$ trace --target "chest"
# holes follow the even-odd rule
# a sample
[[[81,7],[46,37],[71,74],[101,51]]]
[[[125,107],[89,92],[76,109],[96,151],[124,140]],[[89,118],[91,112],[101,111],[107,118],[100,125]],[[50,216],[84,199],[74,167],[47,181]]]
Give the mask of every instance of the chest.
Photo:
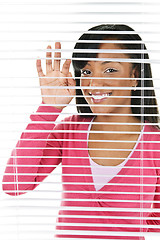
[[[93,161],[100,165],[109,166],[114,166],[118,165],[124,161],[132,152],[134,149],[136,145],[136,143],[139,137],[139,135],[127,136],[127,135],[116,137],[118,136],[109,135],[107,136],[103,134],[99,135],[100,134],[95,134],[91,132],[89,135],[88,142],[88,150],[89,154]]]

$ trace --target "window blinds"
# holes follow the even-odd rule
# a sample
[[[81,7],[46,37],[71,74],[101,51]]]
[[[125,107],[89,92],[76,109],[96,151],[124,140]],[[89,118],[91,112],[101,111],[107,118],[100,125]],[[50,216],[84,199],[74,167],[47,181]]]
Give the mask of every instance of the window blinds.
[[[160,36],[159,27],[160,23],[158,19],[160,5],[159,1],[93,1],[29,1],[21,1],[0,1],[0,34],[1,70],[0,78],[1,118],[1,162],[0,173],[2,182],[0,215],[1,219],[0,236],[3,240],[43,239],[47,240],[56,239],[117,239],[140,240],[159,239],[160,233],[160,184],[159,180],[160,168],[160,133],[158,127],[159,108],[160,102],[159,66]]]

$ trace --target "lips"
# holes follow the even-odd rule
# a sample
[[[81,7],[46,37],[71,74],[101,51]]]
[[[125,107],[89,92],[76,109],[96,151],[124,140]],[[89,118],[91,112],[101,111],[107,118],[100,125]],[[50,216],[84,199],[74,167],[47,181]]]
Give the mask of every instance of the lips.
[[[91,101],[94,103],[99,103],[107,99],[108,97],[112,95],[112,92],[102,92],[104,93],[98,92],[89,92],[89,94],[91,97]]]

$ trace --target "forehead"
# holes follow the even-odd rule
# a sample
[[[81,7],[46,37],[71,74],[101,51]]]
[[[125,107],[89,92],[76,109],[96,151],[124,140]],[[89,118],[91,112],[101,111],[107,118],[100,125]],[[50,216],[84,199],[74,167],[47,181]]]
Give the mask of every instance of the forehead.
[[[102,43],[101,45],[100,43],[99,50],[103,50],[101,51],[97,54],[97,58],[101,58],[103,59],[104,57],[104,61],[112,61],[109,59],[116,58],[117,58],[117,62],[120,62],[121,57],[122,59],[125,58],[129,58],[129,55],[123,52],[125,51],[122,50],[125,50],[122,46],[114,43]]]
[[[100,43],[99,49],[122,49],[122,47],[120,47],[120,45],[113,43],[102,43],[101,45]]]
[[[89,60],[84,67],[88,65],[89,66],[94,66],[94,68],[96,63],[97,67],[99,65],[104,66],[108,63],[111,63],[115,65],[119,64],[120,65],[124,67],[130,67],[132,64],[128,61],[122,61],[121,59],[127,58],[127,59],[131,57],[128,54],[124,53],[123,48],[125,51],[125,48],[119,44],[113,43],[103,43],[101,44],[100,44],[98,49],[96,50],[101,50],[93,58],[100,58],[99,60],[97,59],[97,62],[95,59],[93,60]]]
[[[111,63],[118,66],[119,65],[126,67],[130,67],[131,63],[129,62],[125,62],[121,61],[121,59],[128,58],[130,56],[123,52],[123,49],[121,45],[113,43],[103,43],[99,45],[99,50],[102,50],[97,54],[97,58],[101,58],[101,60],[95,61],[88,61],[87,65],[91,66],[96,64],[97,65],[105,66],[107,63]],[[120,50],[122,51],[118,52],[116,52]],[[115,59],[114,61],[111,59]]]

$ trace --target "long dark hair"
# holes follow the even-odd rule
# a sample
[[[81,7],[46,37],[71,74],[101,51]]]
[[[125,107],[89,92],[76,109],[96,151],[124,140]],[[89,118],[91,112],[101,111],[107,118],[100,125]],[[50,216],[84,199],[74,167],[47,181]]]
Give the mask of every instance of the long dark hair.
[[[79,58],[96,58],[98,53],[88,53],[85,49],[99,49],[101,43],[100,40],[115,40],[119,41],[118,45],[123,49],[138,50],[146,50],[146,47],[139,35],[135,33],[135,31],[130,27],[126,25],[102,24],[104,25],[99,25],[90,29],[80,37],[75,46],[74,49],[84,49],[85,52],[79,52],[73,51],[73,56],[72,54],[73,62],[72,60],[74,70],[74,74],[76,78],[76,86],[80,86],[81,69],[86,65],[88,61],[82,60]],[[140,114],[135,116],[142,121],[140,113],[144,113],[143,122],[147,121],[150,123],[157,123],[158,128],[158,111],[157,102],[155,97],[155,93],[154,89],[145,89],[148,87],[149,88],[153,87],[151,67],[149,63],[143,63],[143,69],[142,67],[142,63],[134,61],[132,64],[133,69],[136,68],[137,78],[139,78],[137,87],[142,87],[146,88],[142,91],[141,89],[134,91],[132,89],[131,105],[141,105],[138,107],[132,107],[132,114]],[[92,112],[85,99],[83,96],[81,89],[76,89],[76,104],[80,105],[84,104],[87,106],[77,106],[78,113],[86,113],[86,117],[88,116],[87,114]],[[132,59],[150,59],[147,53],[143,53],[137,52],[139,53],[127,53],[128,57]],[[102,34],[98,32],[96,35],[93,31],[113,31],[113,33],[108,34],[103,32]],[[120,34],[114,33],[114,31],[129,31],[129,33],[124,33]],[[141,106],[143,98],[143,103],[144,107]],[[76,60],[77,57],[81,60]],[[119,42],[123,40],[123,43]],[[90,34],[89,31],[92,31]]]

